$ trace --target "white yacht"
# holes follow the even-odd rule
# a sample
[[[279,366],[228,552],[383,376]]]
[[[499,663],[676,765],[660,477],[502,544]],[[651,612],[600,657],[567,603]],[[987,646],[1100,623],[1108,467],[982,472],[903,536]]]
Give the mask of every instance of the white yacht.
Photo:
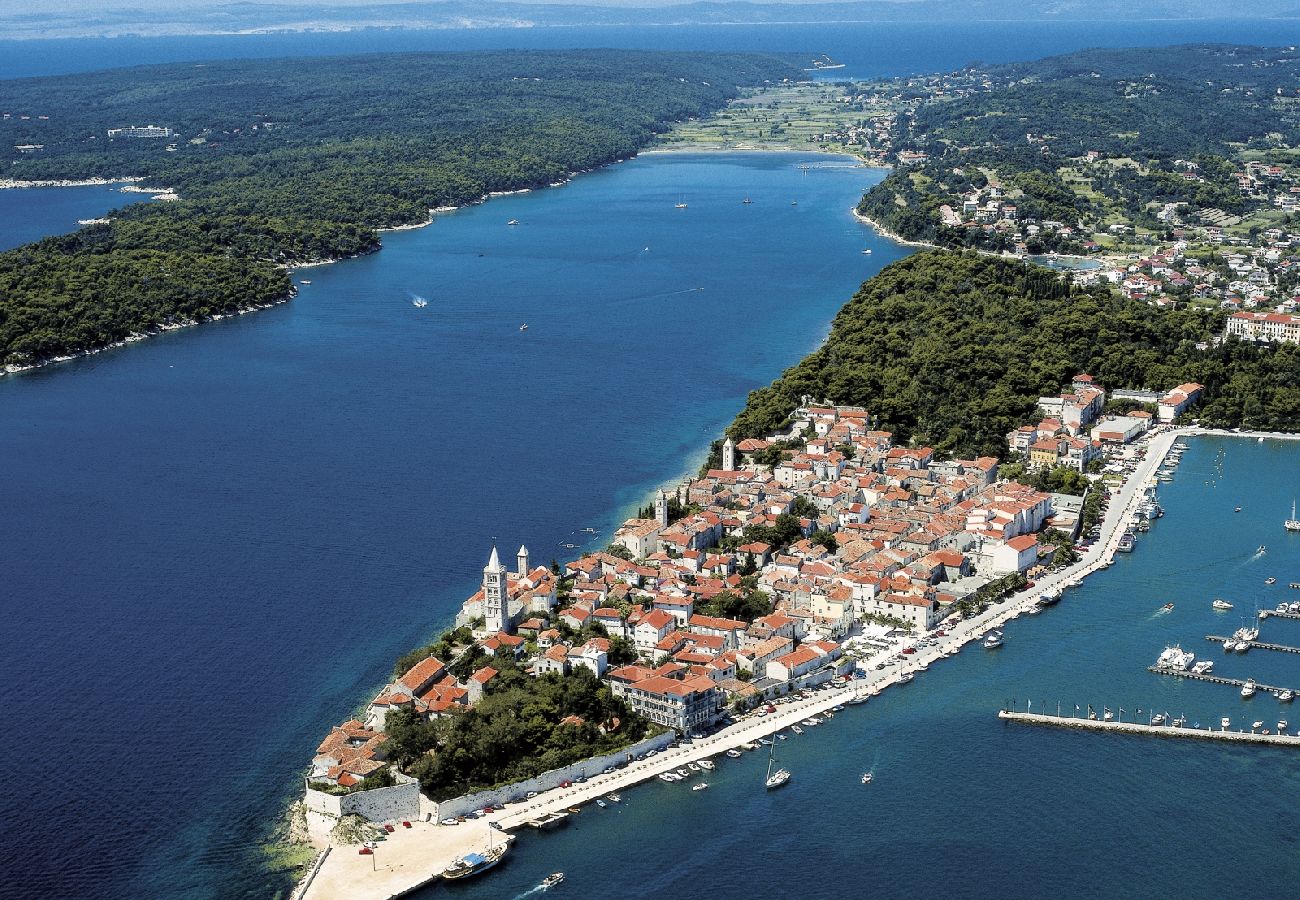
[[[786,784],[791,779],[791,772],[784,768],[780,768],[773,771],[774,761],[774,750],[775,744],[773,744],[771,750],[767,775],[765,782],[766,789],[770,790],[778,788]]]
[[[1248,698],[1253,697],[1257,690],[1256,683],[1253,678],[1249,678],[1242,687],[1240,692],[1242,698]]]
[[[1233,608],[1233,604],[1232,603],[1221,598],[1216,598],[1211,604],[1214,609],[1223,610],[1229,610]]]
[[[1195,659],[1194,653],[1182,651],[1178,644],[1170,647],[1166,647],[1157,660],[1157,666],[1186,672],[1191,667]]]
[[[705,759],[699,761],[699,767],[706,771],[713,771],[715,768],[715,764],[710,760]]]
[[[1221,727],[1224,731],[1230,727],[1230,718],[1226,716],[1221,718]]]
[[[993,630],[988,633],[983,643],[984,649],[994,649],[1003,645],[1003,635],[1001,631]]]
[[[708,783],[701,782],[696,784],[692,787],[692,791],[698,792],[706,789],[709,787]]]
[[[865,772],[861,777],[861,783],[865,785],[870,783],[873,779],[873,774],[870,772]]]
[[[1208,674],[1213,671],[1214,664],[1212,661],[1204,660],[1195,663],[1192,667],[1191,671],[1196,674]]]
[[[1291,689],[1283,689],[1278,692],[1276,696],[1279,702],[1287,703],[1288,702],[1292,702],[1294,698],[1294,691]]]

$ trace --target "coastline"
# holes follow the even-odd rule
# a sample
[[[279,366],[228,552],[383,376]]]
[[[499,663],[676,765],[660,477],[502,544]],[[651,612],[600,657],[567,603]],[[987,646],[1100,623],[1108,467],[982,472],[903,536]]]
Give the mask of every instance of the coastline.
[[[948,627],[946,636],[930,646],[917,646],[926,635],[909,636],[899,646],[866,658],[862,665],[869,666],[882,655],[888,660],[902,648],[911,647],[915,652],[901,661],[888,661],[883,670],[867,669],[871,674],[800,699],[785,699],[774,713],[761,716],[751,711],[712,736],[686,743],[624,768],[568,787],[555,788],[455,827],[421,823],[421,827],[385,856],[397,858],[381,877],[356,864],[349,853],[333,854],[314,871],[312,881],[302,890],[301,899],[324,900],[335,897],[384,898],[428,884],[460,854],[456,850],[463,845],[464,829],[483,827],[506,832],[525,826],[531,820],[584,804],[655,778],[662,773],[718,756],[822,714],[848,700],[867,701],[939,660],[950,657],[969,644],[979,641],[990,631],[1034,608],[1041,593],[1066,588],[1073,579],[1083,579],[1105,568],[1114,556],[1126,524],[1143,500],[1143,490],[1180,437],[1222,434],[1250,439],[1267,435],[1251,432],[1228,432],[1190,427],[1173,429],[1145,439],[1146,455],[1113,496],[1101,525],[1101,537],[1074,563],[1039,579],[1034,590],[1011,594],[982,613]],[[400,878],[398,869],[410,869],[411,882]],[[846,707],[839,715],[854,714]],[[727,765],[725,756],[716,765]]]
[[[95,178],[76,180],[38,180],[26,181],[14,179],[0,179],[0,190],[7,189],[15,189],[61,187],[104,186],[122,183],[130,185],[139,183],[147,179],[140,176],[128,176],[115,178]],[[152,191],[140,191],[136,192],[147,192],[152,193]],[[158,192],[166,192],[165,189]]]

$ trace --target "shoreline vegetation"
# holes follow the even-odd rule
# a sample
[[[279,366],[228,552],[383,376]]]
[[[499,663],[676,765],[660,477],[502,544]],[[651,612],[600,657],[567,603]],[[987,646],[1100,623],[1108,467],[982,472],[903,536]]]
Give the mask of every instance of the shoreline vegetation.
[[[534,51],[453,54],[407,53],[313,59],[217,61],[200,66],[166,65],[0,83],[0,105],[42,114],[0,121],[0,146],[13,146],[10,170],[14,183],[110,181],[105,172],[134,171],[138,179],[171,185],[174,202],[125,206],[103,222],[0,254],[0,367],[15,372],[133,340],[152,333],[284,302],[293,297],[292,268],[376,252],[382,230],[424,225],[433,210],[464,206],[494,195],[558,184],[578,173],[631,157],[674,122],[718,109],[744,85],[797,76],[797,67],[776,56],[625,51]]]

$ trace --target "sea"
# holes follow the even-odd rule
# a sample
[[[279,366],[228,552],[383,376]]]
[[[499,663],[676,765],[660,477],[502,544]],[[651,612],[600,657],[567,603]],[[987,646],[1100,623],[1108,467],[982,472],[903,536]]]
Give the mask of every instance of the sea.
[[[0,550],[0,702],[22,747],[0,801],[0,893],[24,897],[270,897],[290,887],[268,846],[327,727],[354,714],[390,674],[394,658],[443,629],[476,582],[493,543],[545,563],[605,545],[613,528],[655,489],[693,471],[748,395],[816,346],[858,283],[908,253],[852,218],[851,206],[883,174],[835,156],[788,154],[647,154],[551,189],[502,197],[440,217],[428,228],[386,234],[380,254],[298,272],[300,295],[290,303],[0,380],[0,505],[8,526]],[[628,791],[616,809],[584,811],[566,831],[519,840],[506,865],[460,892],[482,898],[522,896],[557,869],[574,895],[659,896],[1039,896],[1047,889],[1111,896],[1252,894],[1290,897],[1300,869],[1299,769],[1279,751],[1027,729],[994,718],[1003,703],[1158,710],[1200,721],[1274,719],[1287,713],[1271,696],[1242,701],[1230,687],[1172,681],[1145,671],[1168,643],[1214,658],[1225,674],[1300,687],[1300,656],[1262,651],[1227,658],[1203,636],[1233,630],[1300,580],[1300,539],[1280,529],[1300,480],[1300,443],[1199,437],[1160,497],[1168,511],[1133,553],[1043,614],[1011,623],[1001,651],[974,648],[779,748],[795,779],[773,795],[761,790],[762,760],[724,761],[701,793],[657,782]],[[915,52],[854,43],[844,28],[655,30],[554,35],[555,45],[688,46],[842,49],[858,76],[951,68],[994,54],[992,26],[934,26],[907,33]],[[25,57],[0,48],[2,74],[25,75],[167,59],[413,48],[436,37],[451,47],[521,46],[519,32],[449,35],[284,36],[87,43],[52,41]],[[1152,23],[1140,26],[1008,27],[1001,58],[1024,58],[1083,46],[1204,40],[1291,42],[1288,23]],[[0,247],[14,246],[122,205],[119,192],[96,187],[0,191]],[[1300,646],[1300,622],[1268,620],[1262,639]],[[1230,614],[1210,610],[1215,595],[1235,602]]]

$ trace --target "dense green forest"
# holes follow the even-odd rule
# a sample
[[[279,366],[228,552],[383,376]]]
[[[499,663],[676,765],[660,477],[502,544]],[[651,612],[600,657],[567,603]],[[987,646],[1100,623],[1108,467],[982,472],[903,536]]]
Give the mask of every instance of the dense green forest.
[[[1190,202],[1239,212],[1242,200],[1223,162],[1242,150],[1300,145],[1300,55],[1294,48],[1272,49],[1215,45],[1087,51],[963,73],[971,82],[984,81],[979,90],[960,99],[925,103],[909,116],[900,116],[892,138],[896,149],[922,151],[930,156],[923,165],[894,171],[862,200],[861,211],[902,236],[953,247],[999,240],[975,230],[943,227],[937,208],[987,181],[980,168],[996,171],[1007,189],[1024,191],[1017,200],[1022,217],[1058,220],[1072,225],[1090,214],[1099,219],[1099,207],[1069,190],[1058,169],[1067,161],[1090,152],[1139,161],[1142,168],[1099,173],[1095,191],[1139,219],[1150,202]],[[1187,184],[1176,177],[1177,159],[1198,161],[1206,181]]]
[[[0,364],[23,365],[109,343],[159,324],[286,299],[293,289],[280,265],[366,253],[378,248],[377,228],[424,222],[432,208],[474,202],[490,192],[540,186],[635,153],[674,121],[711,112],[737,93],[737,87],[796,75],[797,69],[778,57],[624,51],[428,53],[148,66],[98,73],[0,82],[0,150],[10,158],[3,177],[25,180],[136,176],[180,192],[178,202],[138,204],[114,213],[111,222],[0,255]],[[109,136],[110,130],[150,125],[170,131],[157,137]]]
[[[930,251],[893,264],[867,282],[837,315],[826,343],[769,386],[754,392],[728,432],[735,439],[768,435],[788,424],[789,416],[805,393],[837,403],[866,406],[900,442],[914,441],[947,453],[1005,456],[1004,435],[1033,416],[1038,396],[1057,393],[1076,372],[1089,372],[1107,387],[1166,389],[1191,380],[1205,385],[1205,401],[1195,412],[1203,424],[1300,431],[1300,346],[1260,346],[1231,339],[1202,351],[1196,346],[1222,331],[1222,313],[1167,310],[1125,300],[1106,288],[1080,289],[1049,270],[971,252]]]
[[[478,702],[459,715],[428,721],[414,711],[400,710],[390,714],[386,722],[387,750],[400,768],[420,780],[423,793],[437,801],[506,783],[513,783],[580,760],[617,751],[651,734],[652,725],[618,698],[585,667],[563,677],[553,673],[534,678],[507,662],[493,661],[501,669]],[[582,722],[562,720],[575,715]]]

